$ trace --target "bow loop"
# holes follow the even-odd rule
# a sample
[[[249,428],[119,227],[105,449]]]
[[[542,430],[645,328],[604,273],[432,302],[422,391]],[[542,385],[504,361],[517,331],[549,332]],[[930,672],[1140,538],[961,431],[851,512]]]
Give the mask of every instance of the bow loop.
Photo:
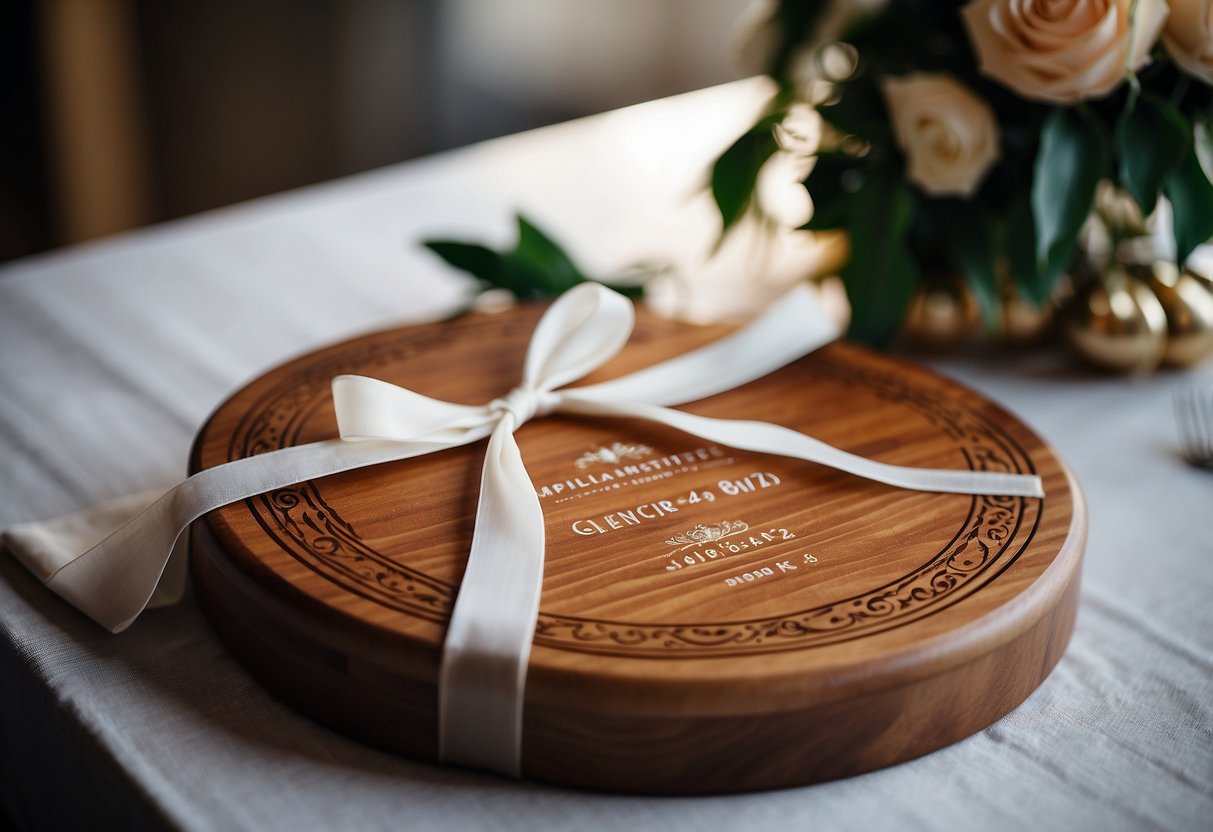
[[[419,440],[450,441],[470,432],[486,435],[494,420],[489,408],[464,405],[434,399],[381,380],[355,375],[340,375],[332,380],[332,393],[340,437],[344,440],[388,440],[402,442]]]
[[[534,330],[525,361],[523,386],[538,390],[551,391],[583,377],[606,363],[620,351],[630,336],[634,321],[633,307],[628,299],[598,284],[583,283],[569,290],[554,302],[545,313]]]
[[[749,325],[726,337],[691,352],[682,354],[625,376],[570,391],[569,397],[582,401],[615,402],[637,402],[667,406],[698,400],[731,389],[782,367],[839,336],[839,330],[820,309],[810,289],[802,285],[791,290],[779,303]]]

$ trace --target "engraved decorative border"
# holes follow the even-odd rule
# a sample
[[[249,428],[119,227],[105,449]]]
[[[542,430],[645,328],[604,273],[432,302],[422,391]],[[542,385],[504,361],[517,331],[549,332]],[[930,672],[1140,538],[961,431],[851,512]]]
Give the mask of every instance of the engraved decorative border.
[[[539,613],[535,643],[556,648],[633,657],[682,655],[721,656],[814,647],[862,637],[930,615],[970,594],[1012,563],[1033,538],[1040,511],[1026,537],[1008,558],[1007,551],[1018,540],[1027,506],[1023,498],[974,496],[966,521],[950,543],[920,567],[890,583],[841,601],[772,618],[687,625],[619,622]],[[326,503],[312,480],[245,501],[265,532],[308,568],[350,592],[425,620],[445,623],[454,600],[455,586],[393,561],[365,544],[354,527]],[[375,369],[421,355],[457,337],[459,321],[425,335],[403,329],[399,341],[356,341],[346,350],[306,366],[262,395],[247,411],[228,445],[229,460],[296,443],[303,424],[326,400],[331,377],[343,372],[373,373]],[[913,387],[891,372],[859,366],[837,355],[812,363],[806,374],[847,386],[864,388],[884,400],[910,408],[959,444],[971,470],[1035,472],[1030,458],[1014,439],[979,413],[944,395]],[[533,323],[515,318],[498,321],[477,320],[477,328],[491,326],[502,338],[525,336]]]

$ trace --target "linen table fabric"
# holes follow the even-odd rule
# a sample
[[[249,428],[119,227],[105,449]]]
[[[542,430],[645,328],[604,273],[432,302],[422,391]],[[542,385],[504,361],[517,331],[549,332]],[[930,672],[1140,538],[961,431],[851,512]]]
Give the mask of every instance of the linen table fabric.
[[[788,829],[826,827],[881,829],[1205,829],[1213,812],[1213,540],[1207,529],[1213,478],[1181,462],[1173,424],[1170,395],[1196,381],[1213,384],[1213,367],[1134,380],[1089,375],[1055,352],[933,360],[934,364],[1015,411],[1056,447],[1075,472],[1089,500],[1090,528],[1078,625],[1068,652],[1046,683],[1013,713],[976,736],[911,763],[839,782],[769,793],[708,798],[645,798],[582,793],[402,760],[343,739],[276,703],[239,668],[212,636],[194,602],[149,612],[119,637],[110,635],[54,597],[7,555],[0,556],[0,796],[19,828],[356,829]],[[0,526],[61,515],[123,494],[167,487],[182,477],[192,436],[213,406],[244,381],[292,355],[371,329],[440,317],[459,305],[468,285],[414,247],[428,235],[505,238],[514,208],[537,216],[600,272],[673,245],[700,252],[713,234],[700,205],[687,202],[702,167],[761,102],[761,85],[744,83],[589,119],[0,267]],[[607,217],[629,219],[618,235],[600,233]],[[704,148],[670,147],[675,135]]]

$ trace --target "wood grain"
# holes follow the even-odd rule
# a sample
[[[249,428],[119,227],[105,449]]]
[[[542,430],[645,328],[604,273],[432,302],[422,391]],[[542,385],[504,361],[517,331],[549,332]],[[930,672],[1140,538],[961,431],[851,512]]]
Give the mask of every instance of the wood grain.
[[[526,776],[580,787],[651,793],[710,793],[772,788],[844,776],[910,759],[972,734],[1014,708],[1044,679],[1064,650],[1073,622],[1085,528],[1081,498],[1066,469],[1041,438],[1001,408],[922,369],[838,342],[745,387],[684,407],[693,413],[782,423],[855,453],[896,464],[1038,473],[1045,482],[1045,499],[926,494],[883,486],[807,463],[722,448],[670,429],[628,420],[551,417],[525,424],[516,436],[546,515],[547,567],[526,695],[523,766]],[[193,570],[200,598],[221,638],[269,689],[315,719],[371,743],[427,760],[435,757],[436,678],[444,629],[470,543],[483,445],[304,483],[221,509],[195,524]],[[541,310],[525,306],[511,312],[378,333],[317,352],[265,374],[220,407],[200,432],[191,458],[194,470],[258,452],[336,435],[327,382],[342,371],[371,375],[447,400],[479,404],[501,395],[517,382],[528,335]],[[715,339],[725,330],[684,326],[641,314],[630,346],[585,383],[605,380]]]

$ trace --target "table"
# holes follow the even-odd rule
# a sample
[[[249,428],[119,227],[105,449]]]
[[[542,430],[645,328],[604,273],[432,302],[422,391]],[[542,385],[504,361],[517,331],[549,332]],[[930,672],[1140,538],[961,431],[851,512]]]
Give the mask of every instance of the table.
[[[398,759],[343,739],[284,708],[262,691],[223,651],[192,602],[146,613],[127,633],[111,637],[48,593],[8,557],[0,557],[0,781],[5,808],[20,828],[353,829],[473,829],[670,830],[840,828],[885,829],[1205,829],[1213,811],[1213,539],[1208,529],[1213,477],[1180,461],[1171,412],[1171,394],[1199,380],[1213,384],[1213,362],[1196,371],[1132,379],[1094,375],[1057,351],[937,357],[928,362],[1015,410],[1056,446],[1087,490],[1091,522],[1078,627],[1068,652],[1047,682],[1018,710],[973,738],[902,766],[816,787],[731,797],[659,799],[580,793]],[[712,241],[711,207],[697,192],[705,164],[761,106],[763,82],[747,81],[569,123],[4,265],[0,281],[0,524],[56,516],[123,493],[169,486],[182,476],[191,437],[213,407],[242,382],[288,357],[367,330],[437,317],[462,304],[470,285],[416,246],[419,239],[439,235],[506,243],[518,208],[545,225],[599,275],[643,257],[672,256],[688,270]],[[736,261],[703,278],[726,281]]]

